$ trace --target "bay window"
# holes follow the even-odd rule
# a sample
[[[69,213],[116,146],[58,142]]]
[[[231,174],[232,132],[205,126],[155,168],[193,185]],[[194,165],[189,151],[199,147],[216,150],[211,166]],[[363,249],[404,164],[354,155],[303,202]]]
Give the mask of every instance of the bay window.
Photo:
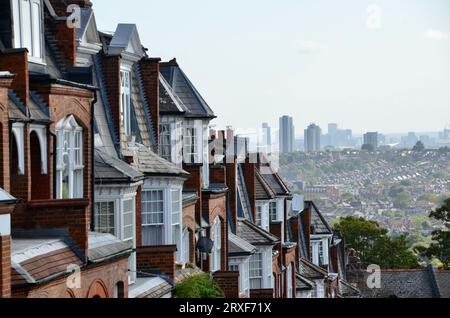
[[[95,202],[95,212],[94,219],[95,231],[101,233],[108,233],[116,236],[115,221],[115,206],[114,201],[110,202]]]
[[[163,190],[153,190],[149,191],[142,191],[142,227],[143,241],[144,245],[162,245],[164,242],[165,233],[164,230],[164,194]]]
[[[181,233],[182,229],[181,224],[182,223],[181,216],[182,203],[181,198],[181,194],[180,190],[176,189],[177,190],[171,190],[172,208],[172,243],[178,245],[176,246],[181,247],[182,244],[181,239],[182,241]],[[176,259],[178,262],[182,261],[182,248],[177,249]]]
[[[123,127],[124,132],[126,136],[131,136],[131,73],[125,70],[121,70],[120,74],[121,88],[121,97],[120,112],[120,116]]]
[[[249,277],[250,281],[250,288],[253,289],[259,289],[263,288],[263,253],[259,252],[251,256],[249,265],[250,265]]]
[[[14,33],[14,44],[15,48],[27,48],[29,52],[30,61],[42,62],[43,54],[43,38],[42,17],[43,19],[42,10],[42,0],[12,0],[11,3],[12,4]]]
[[[83,198],[83,173],[84,169],[83,150],[83,130],[78,124],[73,116],[69,116],[67,119],[63,119],[56,125],[57,147],[56,182],[56,195],[57,199],[66,199]]]
[[[213,240],[214,244],[212,252],[212,272],[220,271],[221,267],[221,240],[222,242],[221,235],[221,222],[218,216],[215,220],[211,229],[211,239]]]

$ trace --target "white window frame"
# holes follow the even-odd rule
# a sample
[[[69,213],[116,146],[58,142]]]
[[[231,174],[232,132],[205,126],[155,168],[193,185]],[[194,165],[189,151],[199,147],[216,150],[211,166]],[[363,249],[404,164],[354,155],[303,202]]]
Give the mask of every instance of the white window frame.
[[[162,122],[160,125],[160,156],[168,161],[172,162],[173,161],[172,152],[173,148],[172,143],[172,126],[171,124],[166,122],[166,123]]]
[[[250,296],[250,288],[249,269],[250,257],[246,257],[248,258],[233,258],[229,260],[229,271],[238,271],[239,273],[239,288],[240,294]]]
[[[189,126],[185,128],[185,132],[183,138],[183,155],[185,163],[191,164],[196,163],[200,163],[198,149],[198,135],[197,137],[198,128],[194,126]]]
[[[275,222],[279,220],[278,213],[278,202],[276,201],[271,201],[269,204],[269,214],[270,222]]]
[[[256,205],[256,215],[255,224],[259,227],[267,231],[270,231],[269,212],[269,203],[265,201],[258,201]]]
[[[123,129],[123,131],[126,137],[130,136],[132,132],[131,129],[131,84],[132,86],[131,70],[122,67],[120,71],[120,86],[121,90],[120,95],[121,96],[120,101],[120,116],[121,122]]]
[[[170,201],[171,199],[171,216],[172,244],[176,244],[177,246],[176,260],[181,263],[182,259],[183,253],[182,228],[182,192],[178,189],[171,189],[170,192],[171,196]]]
[[[17,164],[18,168],[18,174],[20,175],[24,175],[25,173],[25,159],[24,138],[24,123],[13,123],[12,128],[12,134],[15,139],[17,148],[17,155],[18,160]]]
[[[212,263],[211,270],[212,272],[216,272],[221,270],[221,258],[222,242],[221,233],[222,235],[221,223],[222,223],[219,217],[216,217],[213,224],[211,228],[211,239],[214,243],[213,249],[211,255]]]
[[[95,232],[104,233],[108,233],[113,235],[119,237],[117,230],[117,220],[116,213],[117,215],[116,209],[117,203],[116,205],[116,200],[103,200],[101,201],[96,201],[94,204],[94,226]],[[99,221],[99,213],[102,205],[106,205],[104,204],[108,205],[112,204],[112,214],[110,211],[109,215],[112,215],[112,219],[113,223],[112,227],[108,227],[100,226]]]
[[[287,269],[287,298],[293,298],[293,280],[292,282],[293,274],[293,270],[292,263],[289,263]]]
[[[56,125],[57,145],[56,183],[56,199],[68,199],[83,198],[84,194],[84,162],[83,139],[83,130],[81,126],[79,126],[74,117],[71,115],[61,121]],[[68,180],[67,196],[63,194],[63,175],[67,168]],[[76,146],[76,139],[80,143]],[[63,161],[66,156],[67,162]]]
[[[167,200],[166,195],[164,189],[147,189],[142,191],[142,201],[141,199],[142,209],[141,213],[142,221],[142,227],[158,227],[162,228],[162,236],[159,240],[163,245],[166,241],[167,231],[166,214],[166,209],[165,205]],[[144,193],[150,196],[148,200],[144,200]],[[156,198],[154,201],[152,198],[152,194],[156,194]],[[159,244],[157,243],[147,243],[150,244]],[[150,209],[146,208],[150,206]],[[152,206],[156,209],[151,208]],[[161,197],[158,196],[161,194]]]
[[[28,48],[29,61],[37,63],[44,63],[44,46],[43,23],[43,7],[42,0],[11,0],[12,5],[14,32],[14,44],[15,48]]]

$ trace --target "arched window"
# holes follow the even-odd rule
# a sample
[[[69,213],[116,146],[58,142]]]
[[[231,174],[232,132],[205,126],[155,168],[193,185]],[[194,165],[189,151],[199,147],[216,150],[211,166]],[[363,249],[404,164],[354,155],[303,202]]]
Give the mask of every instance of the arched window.
[[[215,220],[211,229],[211,239],[213,240],[214,244],[212,252],[212,272],[220,271],[221,267],[221,222],[218,216]]]
[[[73,116],[70,116],[62,120],[56,125],[57,145],[56,182],[56,189],[57,199],[64,199],[83,198],[83,172],[84,168],[83,143],[83,129],[78,124]]]
[[[115,285],[114,290],[114,298],[125,298],[124,288],[124,284],[123,282],[119,282]]]

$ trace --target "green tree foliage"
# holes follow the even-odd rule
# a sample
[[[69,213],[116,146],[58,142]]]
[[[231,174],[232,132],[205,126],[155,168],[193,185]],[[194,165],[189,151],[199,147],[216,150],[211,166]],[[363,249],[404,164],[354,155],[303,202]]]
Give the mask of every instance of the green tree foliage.
[[[389,190],[389,195],[391,198],[395,208],[402,209],[407,208],[411,203],[413,199],[411,195],[407,189],[405,187],[396,185],[396,186],[391,187],[390,192]]]
[[[425,150],[425,146],[422,141],[418,141],[414,147],[413,146],[413,151],[418,152],[423,152]]]
[[[200,274],[191,277],[176,285],[174,293],[175,298],[195,299],[202,298],[220,298],[225,296],[223,292],[216,283],[212,281],[208,274]]]
[[[422,250],[423,254],[429,258],[435,258],[439,259],[442,263],[445,269],[450,269],[450,198],[444,201],[444,203],[441,207],[435,210],[430,213],[430,218],[440,221],[445,225],[444,229],[433,232],[432,239],[433,241],[428,249]]]
[[[344,237],[347,249],[351,248],[355,249],[365,266],[373,264],[379,265],[382,269],[406,269],[417,268],[418,264],[418,260],[412,251],[409,250],[408,243],[405,237],[401,236],[396,238],[389,238],[387,230],[383,228],[376,222],[354,217],[343,217],[334,225],[334,229],[340,231]]]

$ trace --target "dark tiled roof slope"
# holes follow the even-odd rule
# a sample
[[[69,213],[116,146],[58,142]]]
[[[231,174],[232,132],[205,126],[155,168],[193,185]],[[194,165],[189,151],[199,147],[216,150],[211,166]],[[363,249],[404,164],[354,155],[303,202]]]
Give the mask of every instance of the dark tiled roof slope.
[[[240,219],[238,222],[237,233],[238,237],[248,242],[252,245],[273,245],[277,244],[280,240],[279,238],[266,231],[262,229],[250,222],[244,219]]]

